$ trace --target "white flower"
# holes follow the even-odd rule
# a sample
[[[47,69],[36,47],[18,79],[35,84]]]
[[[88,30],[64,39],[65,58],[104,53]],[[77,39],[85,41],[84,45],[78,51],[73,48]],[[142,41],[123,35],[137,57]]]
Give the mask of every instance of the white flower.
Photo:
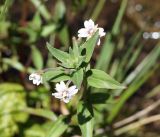
[[[29,77],[29,80],[33,80],[33,84],[38,85],[41,83],[42,83],[42,79],[41,75],[40,75],[36,73],[32,73]]]
[[[103,28],[98,27],[98,23],[96,26],[94,23],[91,19],[89,20],[87,22],[87,19],[84,23],[84,27],[86,28],[82,28],[78,30],[78,34],[79,32],[78,37],[87,38],[87,40],[91,37],[92,37],[93,34],[98,30],[99,30],[99,37],[102,37],[105,36],[106,33],[105,33]],[[99,39],[97,43],[97,45],[100,45],[100,38]]]
[[[67,84],[65,84],[62,80],[61,82],[56,84],[55,90],[58,91],[56,93],[52,93],[53,96],[56,96],[54,97],[60,99],[66,103],[68,103],[71,99],[78,91],[78,90],[75,85],[74,85],[70,87],[69,88]]]

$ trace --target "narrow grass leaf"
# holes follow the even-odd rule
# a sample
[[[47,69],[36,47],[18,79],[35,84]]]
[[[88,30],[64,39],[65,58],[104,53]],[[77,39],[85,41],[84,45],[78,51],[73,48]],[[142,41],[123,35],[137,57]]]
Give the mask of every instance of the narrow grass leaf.
[[[114,49],[114,45],[111,41],[112,36],[111,35],[109,32],[108,34],[105,38],[105,41],[102,47],[99,57],[97,58],[97,62],[95,68],[98,69],[105,70],[103,71],[107,70],[108,67],[110,63],[111,58],[113,54]]]
[[[122,0],[119,11],[118,12],[118,16],[117,14],[116,20],[113,26],[112,30],[112,34],[116,36],[119,32],[120,31],[120,27],[121,21],[125,11],[127,4],[128,0]]]
[[[140,39],[142,32],[140,32],[136,34],[130,38],[128,45],[128,47],[124,55],[120,61],[120,63],[118,67],[118,71],[117,71],[116,75],[120,81],[122,80],[125,74],[125,72],[129,69],[129,65],[128,67],[127,65],[128,69],[125,68],[126,63],[128,66],[128,61],[130,62],[130,66],[132,62],[133,64],[135,60],[136,62],[136,56],[133,52],[133,51],[135,47],[138,43]],[[131,63],[130,57],[132,54],[132,61]],[[138,47],[139,51],[142,49]],[[123,73],[121,72],[126,71]]]
[[[133,65],[137,59],[140,54],[142,50],[143,45],[139,45],[137,49],[136,49],[134,53],[131,57],[128,63],[127,64],[125,71],[129,70]]]
[[[141,85],[148,79],[159,66],[159,64],[156,64],[156,62],[160,55],[160,43],[158,43],[154,49],[146,56],[142,62],[138,65],[134,71],[130,73],[128,77],[127,77],[123,83],[126,85],[131,84],[129,83],[133,82],[122,95],[120,99],[114,107],[110,113],[109,118],[108,116],[107,120],[110,124],[116,116],[117,116],[123,105],[130,97],[130,96],[134,94]],[[118,96],[119,95],[120,95],[123,90],[119,90],[116,92]]]
[[[123,83],[127,85],[132,82],[135,78],[138,79],[144,75],[147,71],[150,71],[151,67],[153,67],[155,64],[160,55],[160,43],[158,43],[154,49],[145,57],[141,63],[137,66],[135,70],[130,73]]]
[[[118,101],[114,106],[114,107],[110,112],[108,117],[107,118],[107,122],[110,123],[111,123],[118,114],[121,109],[126,101],[142,86],[144,82],[146,82],[147,79],[152,75],[153,75],[154,72],[157,67],[154,67],[156,68],[151,71],[147,73],[139,80],[134,81],[127,89],[127,91],[126,89],[122,95],[121,96],[119,101],[118,99]]]
[[[101,0],[97,1],[99,3],[97,3],[95,8],[94,8],[92,16],[91,14],[91,19],[93,19],[93,21],[97,21],[96,20],[100,14],[102,10],[105,5],[106,0]]]

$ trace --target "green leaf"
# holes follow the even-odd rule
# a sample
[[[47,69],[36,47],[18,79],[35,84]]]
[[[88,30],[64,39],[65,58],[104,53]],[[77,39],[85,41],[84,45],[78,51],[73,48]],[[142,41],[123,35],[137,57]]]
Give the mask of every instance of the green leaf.
[[[92,106],[81,101],[80,101],[78,105],[77,113],[78,121],[82,134],[83,137],[92,137],[93,135],[93,130],[94,122],[93,113]]]
[[[60,50],[57,49],[53,47],[48,43],[47,42],[47,47],[51,54],[57,59],[61,62],[64,63],[68,62],[69,58],[69,54]]]
[[[29,115],[21,111],[22,109],[26,107],[25,95],[24,88],[20,85],[16,83],[1,83],[0,86],[0,122],[0,131],[4,131],[2,132],[0,132],[0,135],[3,137],[10,137],[16,135],[14,134],[18,132],[18,124],[16,123],[25,123],[27,120],[28,116]]]
[[[78,87],[79,90],[81,87],[81,86],[83,79],[83,69],[82,68],[73,73],[72,78],[73,83]]]
[[[57,1],[57,2],[55,6],[55,9],[54,16],[53,16],[55,21],[59,21],[60,20],[64,17],[66,10],[66,8],[64,2],[61,0]]]
[[[39,124],[35,124],[31,126],[31,127],[27,129],[26,128],[24,132],[25,136],[26,137],[45,137],[45,134],[46,130]],[[35,133],[35,131],[36,131],[36,132]]]
[[[58,118],[57,117],[52,111],[46,109],[36,108],[27,107],[21,110],[23,111],[30,114],[37,116],[46,118],[50,120],[54,121]]]
[[[4,92],[3,91],[7,92],[14,91],[21,91],[25,89],[20,85],[15,83],[2,83],[4,84],[0,84],[0,90],[1,92],[0,93]],[[0,95],[1,97],[1,94]]]
[[[59,68],[56,68],[52,70],[49,70],[43,73],[42,78],[43,76],[43,81],[45,82],[49,81],[56,82],[63,80],[63,81],[66,80],[70,79],[70,78],[67,74],[66,75],[64,71]]]
[[[8,30],[11,25],[12,24],[8,21],[0,21],[0,33],[1,39],[9,37],[8,36],[8,32],[9,34]]]
[[[28,23],[30,24],[28,24],[30,28],[34,31],[40,31],[42,24],[42,22],[39,12],[36,12],[36,13],[33,18],[31,22]]]
[[[78,45],[78,44],[75,38],[74,37],[72,41],[73,43],[73,52],[74,56],[79,56],[80,55],[79,50],[80,52]]]
[[[65,74],[62,74],[52,80],[51,81],[51,82],[55,82],[66,81],[71,79],[71,77]]]
[[[57,28],[57,27],[53,22],[52,24],[48,24],[43,27],[42,29],[41,36],[46,37],[49,35],[50,35],[55,32],[55,31]]]
[[[85,42],[82,46],[84,49],[82,50],[86,50],[86,57],[85,61],[88,62],[89,62],[92,56],[94,49],[97,44],[98,39],[99,35],[98,30],[90,39]]]
[[[53,123],[52,121],[48,121],[44,123],[43,121],[43,124],[39,124],[37,123],[33,124],[27,128],[26,127],[24,133],[23,137],[46,137],[46,134],[47,132],[50,128]]]
[[[13,58],[3,58],[2,61],[3,62],[6,64],[7,64],[16,69],[20,71],[24,71],[25,69],[23,65],[22,63],[21,65],[20,61],[19,63],[17,59]]]
[[[69,123],[68,125],[69,122],[66,116],[60,116],[57,120],[56,122],[55,120],[55,122],[51,128],[46,136],[47,137],[60,137],[65,131],[68,127]]]
[[[33,63],[37,70],[38,69],[39,70],[43,68],[43,58],[40,51],[34,46],[36,45],[34,45],[30,48],[32,48],[32,53],[31,51]]]
[[[114,89],[121,89],[126,88],[120,84],[120,83],[113,79],[113,78],[103,71],[94,69],[91,69],[91,74],[92,75],[88,76],[87,80],[89,85],[93,87],[99,88]]]
[[[0,8],[0,21],[5,20],[6,16],[7,14],[8,16],[7,12],[8,14],[8,10],[11,5],[12,5],[13,1],[14,0],[5,0],[3,6],[1,5]],[[2,4],[4,2],[0,3]]]
[[[30,0],[37,9],[41,14],[47,21],[50,20],[51,16],[45,5],[39,0]]]
[[[69,38],[70,37],[69,34],[68,26],[66,25],[64,25],[62,29],[59,31],[58,35],[61,42],[64,46],[68,47],[69,45],[69,41],[70,43]]]
[[[69,48],[70,60],[69,58],[70,62],[74,68],[79,68],[79,67],[85,59],[85,57],[83,56],[81,56],[81,50],[78,46],[78,44],[76,40],[74,38],[73,41],[73,49],[71,48]]]

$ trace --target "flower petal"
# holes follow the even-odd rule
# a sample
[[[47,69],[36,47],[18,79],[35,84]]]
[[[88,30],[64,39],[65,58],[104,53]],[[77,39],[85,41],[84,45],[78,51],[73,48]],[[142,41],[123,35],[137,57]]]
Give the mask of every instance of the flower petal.
[[[89,34],[88,33],[87,29],[83,28],[79,30],[78,29],[78,34],[79,32],[78,37],[88,37]]]
[[[103,28],[97,28],[99,29],[99,33],[100,37],[105,36],[106,33],[105,33]]]
[[[35,79],[33,79],[33,84],[36,84],[37,86],[37,80]]]
[[[52,93],[52,96],[56,97],[54,98],[62,99],[63,98],[61,94],[59,93]]]
[[[94,25],[95,26],[93,21],[91,19],[89,20],[84,22],[84,25],[87,30],[94,29]]]
[[[33,77],[29,76],[29,80],[33,80]]]
[[[59,83],[56,84],[56,86],[55,90],[58,92],[62,92],[66,90],[67,88],[64,82],[62,80],[59,85]]]
[[[30,76],[29,74],[29,80],[33,80],[35,76],[35,74],[33,72]]]
[[[69,95],[71,96],[75,95],[78,91],[78,90],[75,85],[73,86],[72,86],[69,88],[68,89]]]
[[[67,89],[67,88],[64,82],[62,80],[60,83],[61,88],[65,89],[63,90]]]
[[[42,81],[38,80],[37,81],[36,85],[38,86],[41,82]]]
[[[62,86],[58,83],[57,82],[55,90],[58,92],[62,92],[64,90],[60,87]]]

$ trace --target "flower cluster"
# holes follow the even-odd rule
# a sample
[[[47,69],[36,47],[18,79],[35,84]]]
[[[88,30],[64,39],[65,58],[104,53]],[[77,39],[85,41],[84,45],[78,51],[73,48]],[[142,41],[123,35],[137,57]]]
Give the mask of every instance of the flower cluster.
[[[40,74],[36,73],[32,73],[29,77],[29,80],[33,80],[33,84],[37,85],[37,86],[42,83],[42,78]]]
[[[94,23],[91,19],[89,20],[87,22],[87,19],[84,23],[84,27],[86,28],[82,28],[78,30],[78,34],[79,32],[78,37],[87,38],[87,40],[92,37],[94,33],[98,30],[99,32],[99,37],[102,37],[105,36],[106,33],[105,33],[103,28],[98,27],[98,23],[96,26]],[[97,45],[100,45],[100,38],[99,39],[97,43]]]
[[[54,96],[54,97],[59,99],[66,103],[68,103],[72,98],[78,91],[78,89],[76,85],[74,85],[70,87],[69,88],[69,83],[72,81],[68,81],[65,85],[64,81],[59,82],[61,83],[57,83],[55,89],[57,92],[51,94]],[[96,32],[98,31],[98,34],[97,35],[99,36],[98,40],[97,45],[100,45],[100,38],[104,36],[105,36],[106,33],[105,33],[103,28],[98,27],[98,24],[95,25],[95,24],[91,19],[89,20],[84,21],[84,28],[79,29],[78,32],[78,37],[81,38],[86,38],[86,41],[90,39],[95,33]],[[29,76],[29,80],[32,80],[33,82],[33,84],[38,85],[42,83],[42,78],[41,74],[37,73],[33,73]],[[78,50],[75,48],[73,52],[75,52],[76,58],[76,60],[78,56],[77,54]],[[80,56],[79,59],[81,60],[83,57]],[[63,61],[64,57],[63,59],[60,60]]]
[[[67,84],[65,84],[62,80],[61,82],[56,84],[56,88],[54,89],[58,92],[54,93],[52,93],[53,97],[54,95],[56,99],[57,98],[65,102],[66,103],[68,103],[71,99],[78,91],[78,90],[75,85],[74,85],[70,87],[69,88]]]

